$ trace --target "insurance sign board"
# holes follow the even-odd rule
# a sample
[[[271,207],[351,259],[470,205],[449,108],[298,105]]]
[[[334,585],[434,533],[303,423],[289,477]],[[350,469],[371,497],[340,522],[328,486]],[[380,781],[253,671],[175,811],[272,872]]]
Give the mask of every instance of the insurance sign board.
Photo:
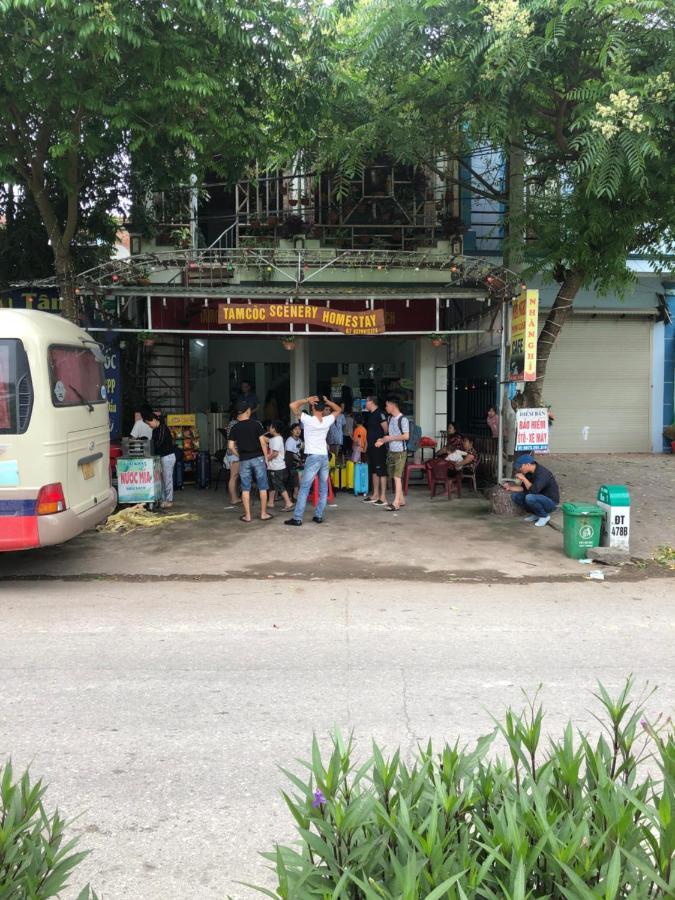
[[[519,453],[536,451],[540,453],[548,453],[549,443],[549,419],[548,408],[525,408],[517,410],[517,429],[515,451]]]

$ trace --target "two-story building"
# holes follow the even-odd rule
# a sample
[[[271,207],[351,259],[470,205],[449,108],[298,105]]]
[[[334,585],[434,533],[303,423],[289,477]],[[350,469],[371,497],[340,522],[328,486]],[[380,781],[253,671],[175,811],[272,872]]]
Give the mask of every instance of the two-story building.
[[[287,416],[289,399],[319,392],[354,401],[395,391],[426,434],[438,434],[452,418],[466,431],[485,433],[485,412],[498,398],[502,304],[519,292],[519,279],[503,269],[501,259],[501,206],[464,193],[440,173],[379,161],[347,184],[298,172],[257,173],[233,189],[213,181],[200,195],[188,188],[171,199],[156,197],[157,223],[151,236],[130,229],[130,256],[81,275],[79,288],[88,326],[122,342],[140,376],[126,407],[145,396],[166,409],[198,411],[219,417],[228,412],[243,380],[253,384],[263,414]],[[637,283],[624,299],[581,291],[549,363],[544,396],[556,416],[550,448],[561,452],[662,451],[661,429],[672,420],[672,299],[661,279],[636,262]],[[555,286],[532,284],[541,291],[541,322],[555,295]]]

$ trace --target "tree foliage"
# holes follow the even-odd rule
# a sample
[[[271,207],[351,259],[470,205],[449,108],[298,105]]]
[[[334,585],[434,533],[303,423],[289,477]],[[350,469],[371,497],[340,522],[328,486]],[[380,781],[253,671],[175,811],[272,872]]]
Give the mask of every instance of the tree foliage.
[[[540,341],[538,382],[528,386],[528,401],[538,404],[548,356],[580,287],[590,285],[601,291],[624,289],[634,278],[626,264],[628,255],[641,253],[670,268],[675,215],[675,6],[658,0],[488,0],[477,4],[468,0],[369,0],[351,5],[346,13],[335,12],[324,28],[333,30],[334,42],[329,68],[318,104],[317,123],[306,140],[317,165],[333,166],[347,178],[380,152],[405,161],[434,164],[435,153],[458,157],[459,170],[452,178],[471,193],[504,203],[508,228],[507,249],[522,254],[526,268],[562,285]],[[469,156],[478,147],[491,148],[510,164],[518,154],[524,163],[524,201],[522,208],[501,182],[471,170]]]
[[[127,189],[131,167],[154,185],[184,183],[208,163],[226,177],[234,177],[257,151],[262,151],[269,119],[293,62],[300,33],[297,10],[277,0],[81,0],[0,0],[0,180],[20,184],[35,202],[50,241],[68,315],[74,317],[72,245],[89,202],[86,186],[114,179],[118,193]]]

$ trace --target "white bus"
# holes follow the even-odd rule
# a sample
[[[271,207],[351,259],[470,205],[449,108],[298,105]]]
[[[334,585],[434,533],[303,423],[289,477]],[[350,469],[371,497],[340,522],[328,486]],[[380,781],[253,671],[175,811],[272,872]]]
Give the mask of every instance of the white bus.
[[[108,407],[101,349],[86,331],[53,314],[34,311],[0,309],[0,551],[30,549],[64,542],[104,521],[116,506],[116,494],[110,483]]]

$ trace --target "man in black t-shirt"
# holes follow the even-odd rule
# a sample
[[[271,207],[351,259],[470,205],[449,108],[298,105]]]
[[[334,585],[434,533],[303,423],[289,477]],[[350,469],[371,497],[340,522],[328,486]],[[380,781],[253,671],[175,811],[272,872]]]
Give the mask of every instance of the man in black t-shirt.
[[[540,527],[547,525],[550,519],[550,513],[556,508],[560,501],[559,487],[551,471],[540,464],[533,456],[527,454],[518,458],[517,465],[519,470],[515,477],[519,485],[504,485],[505,489],[512,493],[512,501],[526,510],[531,514],[525,519]]]
[[[373,396],[369,396],[366,401],[366,409],[369,415],[366,426],[367,432],[367,455],[370,472],[372,476],[372,490],[371,495],[365,497],[364,502],[379,506],[387,506],[386,492],[387,476],[387,451],[385,446],[376,446],[376,442],[388,433],[388,423],[386,414],[378,407],[377,398]]]
[[[259,490],[261,502],[261,520],[268,521],[274,517],[267,513],[268,483],[266,459],[268,441],[261,423],[251,418],[252,410],[247,401],[242,400],[237,403],[237,421],[230,430],[228,444],[229,451],[240,459],[240,474],[244,514],[240,518],[242,522],[250,523],[252,519],[251,514],[250,493],[253,475]]]

